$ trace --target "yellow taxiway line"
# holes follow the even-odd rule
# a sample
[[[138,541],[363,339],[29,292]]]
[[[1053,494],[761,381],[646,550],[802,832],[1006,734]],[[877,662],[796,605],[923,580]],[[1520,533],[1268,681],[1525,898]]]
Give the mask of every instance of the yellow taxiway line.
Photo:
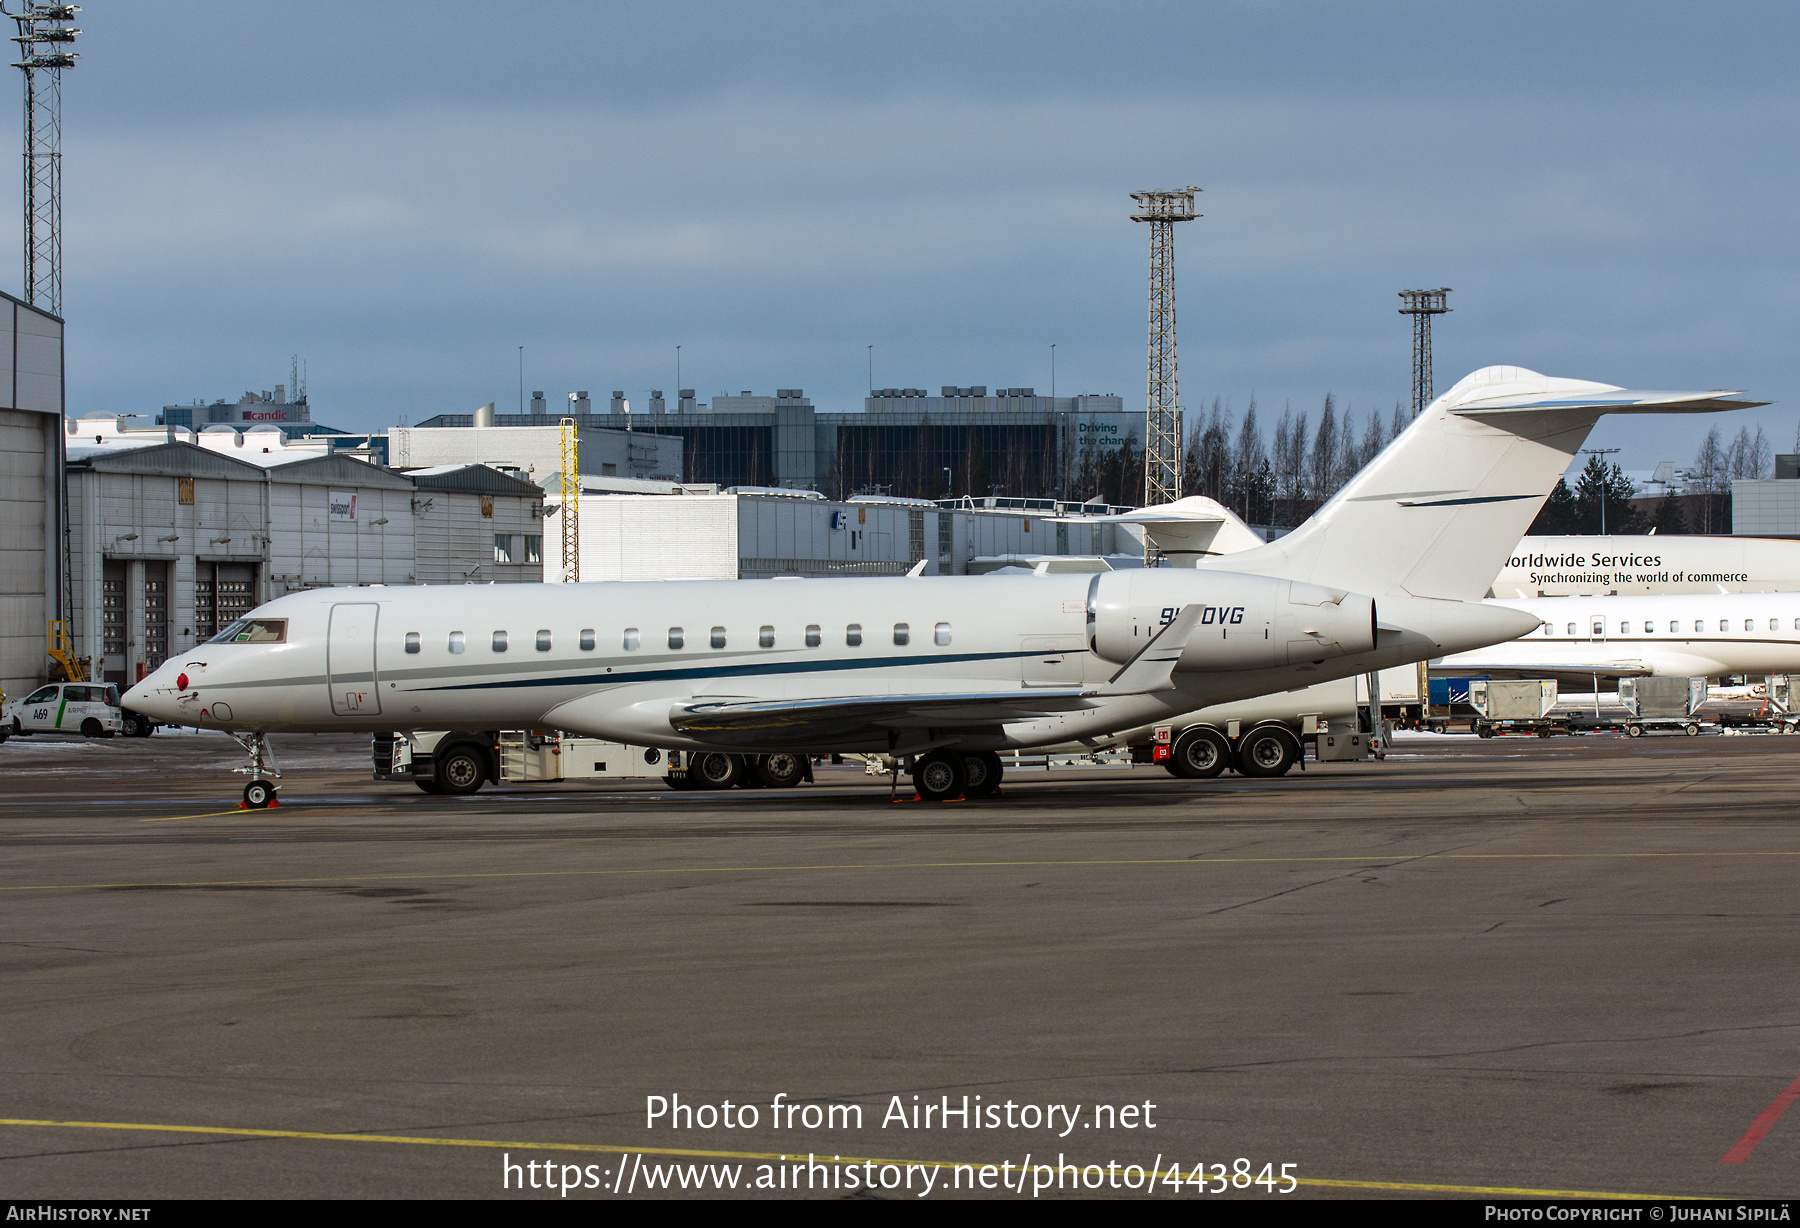
[[[665,1156],[702,1159],[797,1162],[795,1153],[749,1152],[622,1145],[476,1139],[344,1132],[307,1131],[138,1123],[24,1119],[0,1119],[0,1126],[159,1133],[256,1139],[278,1139],[487,1149]],[[1312,1187],[1522,1197],[1550,1197],[1623,1200],[1666,1200],[1689,1197],[1625,1192],[1478,1186],[1430,1183],[1383,1182],[1297,1177],[1298,1184]],[[834,1155],[830,1159],[810,1154],[812,1162],[841,1166],[880,1165],[944,1170],[971,1166],[980,1167],[983,1162],[888,1159]],[[1178,1168],[1146,1175],[1151,1180],[1180,1179],[1182,1174]]]

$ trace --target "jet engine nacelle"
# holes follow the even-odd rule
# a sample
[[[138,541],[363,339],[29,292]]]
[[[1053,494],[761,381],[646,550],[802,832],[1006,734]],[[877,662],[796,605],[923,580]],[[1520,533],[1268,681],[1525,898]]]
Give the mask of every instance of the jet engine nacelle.
[[[1283,579],[1205,570],[1148,569],[1102,573],[1090,584],[1087,615],[1088,646],[1100,656],[1121,664],[1131,659],[1187,605],[1198,604],[1203,610],[1177,668],[1184,670],[1236,670],[1278,667],[1370,651],[1375,645],[1376,603],[1369,597]]]

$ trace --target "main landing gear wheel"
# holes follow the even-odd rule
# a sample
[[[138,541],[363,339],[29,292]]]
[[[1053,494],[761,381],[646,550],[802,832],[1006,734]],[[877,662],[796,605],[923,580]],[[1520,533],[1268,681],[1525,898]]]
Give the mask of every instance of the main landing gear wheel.
[[[1241,738],[1238,750],[1239,771],[1247,777],[1274,777],[1284,775],[1299,758],[1300,748],[1291,735],[1282,727],[1268,727],[1252,730]]]
[[[965,776],[964,796],[971,799],[988,797],[997,793],[1001,782],[1003,768],[998,754],[990,750],[963,754],[963,764]]]
[[[963,754],[940,750],[932,752],[916,760],[912,775],[916,791],[923,800],[940,802],[963,796],[967,781]]]
[[[1229,763],[1230,746],[1222,735],[1212,729],[1194,728],[1183,733],[1173,745],[1167,769],[1180,778],[1207,779],[1218,776]]]
[[[243,806],[249,809],[261,809],[269,807],[276,802],[276,788],[270,781],[257,779],[248,783],[243,792]]]
[[[776,753],[764,756],[751,774],[757,777],[763,786],[775,788],[788,788],[797,786],[804,779],[806,764],[799,755],[788,753]]]
[[[689,787],[706,790],[719,789],[728,789],[739,783],[744,771],[743,761],[737,756],[722,752],[707,752],[690,759],[688,774]]]

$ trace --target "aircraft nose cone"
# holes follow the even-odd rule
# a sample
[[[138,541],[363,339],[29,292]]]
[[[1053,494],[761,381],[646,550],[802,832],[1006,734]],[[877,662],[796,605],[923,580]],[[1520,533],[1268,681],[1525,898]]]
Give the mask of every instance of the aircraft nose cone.
[[[122,706],[158,720],[175,721],[179,719],[172,696],[166,690],[174,685],[173,680],[167,676],[167,666],[159,669],[131,687],[121,699]]]

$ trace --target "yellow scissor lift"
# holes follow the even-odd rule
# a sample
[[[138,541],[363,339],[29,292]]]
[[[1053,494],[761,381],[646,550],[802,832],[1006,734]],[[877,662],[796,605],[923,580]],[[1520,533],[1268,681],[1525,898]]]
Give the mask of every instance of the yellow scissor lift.
[[[65,681],[87,682],[86,659],[74,657],[69,620],[50,620],[47,625],[47,639],[48,655],[61,666],[65,674]]]

